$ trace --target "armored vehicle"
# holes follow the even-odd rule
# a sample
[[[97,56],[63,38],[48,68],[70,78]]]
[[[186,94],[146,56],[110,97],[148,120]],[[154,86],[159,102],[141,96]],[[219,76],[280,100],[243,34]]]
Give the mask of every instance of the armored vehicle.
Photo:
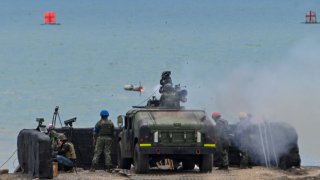
[[[170,75],[170,71],[164,71],[160,83],[161,86],[159,90],[161,96],[159,100],[154,97],[148,101],[147,106],[135,106],[123,116],[118,116],[118,124],[121,128],[118,138],[118,164],[119,168],[129,169],[133,163],[136,173],[146,173],[149,168],[156,167],[160,163],[170,159],[172,168],[177,168],[180,164],[184,170],[193,170],[196,164],[199,166],[200,172],[208,172],[212,171],[213,158],[213,154],[215,150],[214,131],[213,123],[206,115],[205,111],[201,110],[187,110],[180,106],[180,102],[186,102],[187,91],[178,85],[173,87]]]

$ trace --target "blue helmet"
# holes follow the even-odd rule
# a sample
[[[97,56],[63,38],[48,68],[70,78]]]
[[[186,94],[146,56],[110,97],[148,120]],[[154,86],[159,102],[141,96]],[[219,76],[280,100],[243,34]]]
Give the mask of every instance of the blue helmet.
[[[107,110],[103,110],[100,112],[100,116],[107,117],[109,116],[109,112]]]

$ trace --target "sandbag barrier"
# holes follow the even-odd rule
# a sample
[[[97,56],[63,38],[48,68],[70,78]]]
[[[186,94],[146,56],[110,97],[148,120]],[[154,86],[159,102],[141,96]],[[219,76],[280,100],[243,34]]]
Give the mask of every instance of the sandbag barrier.
[[[50,140],[49,136],[36,130],[30,129],[24,129],[20,131],[17,140],[17,150],[18,160],[20,165],[23,172],[35,178],[52,178],[53,176],[51,155]]]

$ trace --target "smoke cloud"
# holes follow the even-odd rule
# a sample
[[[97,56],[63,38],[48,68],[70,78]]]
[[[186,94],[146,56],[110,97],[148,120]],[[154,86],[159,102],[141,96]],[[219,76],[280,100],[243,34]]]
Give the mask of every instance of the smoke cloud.
[[[263,119],[269,121],[285,122],[293,126],[298,131],[300,152],[302,156],[302,165],[308,165],[316,163],[320,165],[320,161],[308,162],[304,161],[304,157],[311,157],[320,160],[320,144],[316,142],[319,135],[318,130],[320,126],[320,112],[318,109],[320,106],[320,63],[319,59],[320,55],[320,39],[311,38],[305,39],[295,45],[285,56],[276,61],[272,60],[265,63],[261,63],[261,66],[246,64],[229,71],[222,81],[218,82],[214,82],[215,86],[208,89],[204,92],[196,88],[192,89],[188,88],[191,92],[195,91],[203,97],[206,95],[211,98],[203,99],[195,105],[204,104],[206,105],[205,109],[210,112],[216,110],[221,111],[226,119],[234,123],[239,121],[237,116],[240,111],[248,112],[254,115],[255,119]],[[189,99],[200,99],[191,96]]]
[[[272,122],[264,121],[257,121],[257,119],[253,119],[256,121],[246,120],[241,120],[241,122],[235,126],[234,125],[232,131],[234,136],[232,139],[232,144],[237,147],[240,151],[244,152],[248,152],[251,157],[251,161],[255,164],[269,166],[275,166],[279,167],[281,159],[286,155],[290,155],[292,162],[298,162],[291,165],[296,165],[300,162],[299,157],[297,154],[298,150],[297,145],[297,140],[298,136],[294,128],[287,123]]]

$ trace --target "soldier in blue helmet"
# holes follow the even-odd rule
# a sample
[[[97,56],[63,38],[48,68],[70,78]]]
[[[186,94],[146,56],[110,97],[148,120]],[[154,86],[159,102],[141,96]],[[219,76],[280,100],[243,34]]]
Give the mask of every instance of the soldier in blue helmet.
[[[102,110],[100,113],[101,118],[96,124],[94,130],[94,141],[95,147],[94,154],[90,171],[94,172],[100,156],[102,152],[104,153],[105,161],[105,168],[109,171],[112,167],[111,157],[110,155],[111,151],[111,147],[113,139],[114,125],[112,121],[108,119],[110,113],[106,110]]]

